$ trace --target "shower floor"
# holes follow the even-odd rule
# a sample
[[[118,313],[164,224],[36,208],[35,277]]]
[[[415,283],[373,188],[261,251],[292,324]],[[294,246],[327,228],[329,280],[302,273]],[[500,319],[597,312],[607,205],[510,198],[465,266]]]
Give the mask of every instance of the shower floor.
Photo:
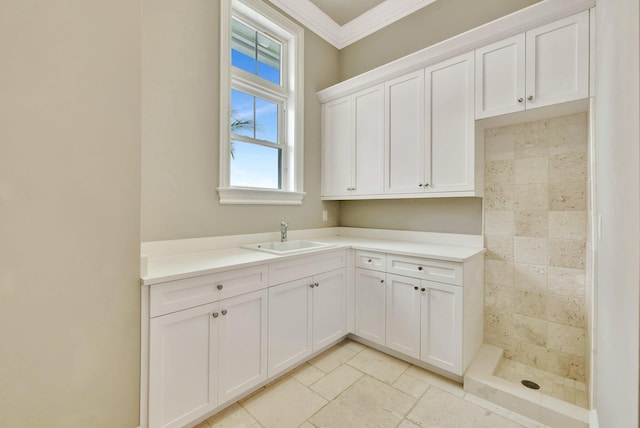
[[[535,368],[531,367],[519,362],[507,359],[503,359],[495,372],[496,376],[519,385],[523,388],[528,389],[520,382],[525,379],[533,381],[540,386],[540,392],[547,395],[581,407],[587,409],[588,405],[587,391],[584,383],[574,380],[566,378]]]

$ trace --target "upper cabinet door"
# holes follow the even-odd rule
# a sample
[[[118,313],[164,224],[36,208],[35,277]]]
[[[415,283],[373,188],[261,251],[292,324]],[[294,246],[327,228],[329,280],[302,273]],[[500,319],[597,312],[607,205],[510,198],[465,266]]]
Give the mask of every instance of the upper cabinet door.
[[[340,269],[319,275],[313,277],[314,285],[312,302],[313,308],[313,352],[314,352],[339,339],[347,334],[346,327],[346,269]]]
[[[417,193],[422,191],[424,180],[424,164],[425,152],[424,129],[425,118],[424,85],[424,70],[420,70],[389,81],[385,83],[386,110],[385,114],[386,124],[386,163],[385,167],[386,187],[385,191],[389,193]]]
[[[425,122],[427,149],[425,153],[425,180],[422,187],[429,192],[474,191],[475,169],[474,79],[474,56],[471,52],[426,68],[425,73],[426,89],[425,93],[426,101]]]
[[[475,117],[478,119],[525,110],[525,34],[523,33],[475,50],[475,90],[476,94],[475,101]]]
[[[323,196],[337,196],[348,195],[353,186],[352,173],[354,166],[354,154],[352,118],[351,97],[347,96],[323,105],[323,160],[322,171],[323,185],[322,192]]]
[[[380,194],[384,193],[384,86],[383,84],[367,89],[353,95],[352,103],[354,111],[353,115],[355,120],[355,178],[352,193],[358,195]]]
[[[526,98],[527,108],[539,107],[588,97],[589,81],[588,77],[589,65],[589,12],[585,11],[576,15],[563,19],[527,32],[526,49],[527,66],[526,79]]]

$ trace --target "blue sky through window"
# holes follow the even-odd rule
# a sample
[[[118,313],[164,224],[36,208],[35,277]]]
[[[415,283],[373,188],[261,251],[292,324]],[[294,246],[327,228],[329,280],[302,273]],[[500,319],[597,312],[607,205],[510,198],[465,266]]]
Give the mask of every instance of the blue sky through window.
[[[233,140],[231,144],[232,149],[230,183],[233,186],[254,187],[270,189],[280,189],[282,185],[280,174],[281,167],[282,150],[278,148],[273,148],[241,141]],[[232,123],[237,120],[246,121],[250,125],[232,129],[233,133],[247,137],[267,141],[278,144],[278,104],[246,93],[236,89],[231,89],[231,119]],[[266,64],[259,62],[257,68],[255,59],[232,48],[232,65],[277,84],[280,82],[280,71]]]

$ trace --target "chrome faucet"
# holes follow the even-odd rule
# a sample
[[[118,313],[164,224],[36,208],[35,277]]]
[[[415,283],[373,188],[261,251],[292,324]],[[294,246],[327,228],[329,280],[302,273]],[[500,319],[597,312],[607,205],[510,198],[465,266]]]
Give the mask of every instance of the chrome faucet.
[[[287,242],[287,233],[288,223],[284,221],[282,221],[281,224],[281,242]]]

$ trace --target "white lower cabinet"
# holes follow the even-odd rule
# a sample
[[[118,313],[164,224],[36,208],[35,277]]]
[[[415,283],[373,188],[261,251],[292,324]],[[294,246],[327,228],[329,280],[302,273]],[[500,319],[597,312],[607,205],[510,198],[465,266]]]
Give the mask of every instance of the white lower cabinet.
[[[483,318],[483,291],[482,256],[476,257],[464,262],[455,262],[372,252],[356,251],[356,268],[355,281],[355,335],[374,343],[455,375],[462,376],[473,356],[482,342]],[[382,271],[376,260],[386,261],[386,272]]]
[[[462,373],[462,336],[463,328],[462,324],[463,312],[463,307],[462,303],[463,293],[462,287],[443,284],[431,281],[421,280],[420,296],[421,302],[421,341],[420,359],[427,363],[454,373]]]
[[[386,322],[387,337],[386,346],[392,349],[417,359],[420,357],[420,294],[419,290],[420,286],[420,280],[415,278],[405,277],[388,273],[387,278],[388,283],[387,287]]]
[[[386,329],[385,321],[386,303],[386,273],[370,270],[360,268],[356,268],[355,277],[355,323],[354,334],[380,345],[385,345],[386,337],[385,333]]]
[[[150,320],[149,351],[149,427],[182,427],[243,391],[266,380],[267,289],[157,317]]]
[[[272,377],[292,367],[313,353],[346,335],[346,272],[343,268],[337,270],[297,280],[272,287],[269,291],[269,311],[268,376]]]

